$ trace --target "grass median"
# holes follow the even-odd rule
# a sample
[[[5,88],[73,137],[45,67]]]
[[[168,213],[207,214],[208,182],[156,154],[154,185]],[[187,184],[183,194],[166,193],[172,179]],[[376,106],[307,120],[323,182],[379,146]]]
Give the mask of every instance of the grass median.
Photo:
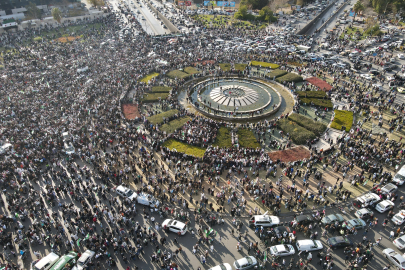
[[[344,126],[346,131],[350,131],[351,128],[353,123],[353,112],[350,111],[336,110],[333,112],[335,113],[334,118],[331,124],[331,128],[337,129],[338,130],[342,130],[343,125]]]
[[[315,121],[309,118],[299,114],[293,113],[288,116],[288,119],[293,121],[302,127],[314,133],[316,136],[320,136],[327,129],[326,125],[320,122]]]
[[[175,109],[174,109],[172,110],[171,110],[158,114],[148,117],[147,119],[150,123],[154,124],[154,125],[163,123],[164,122],[164,118],[168,118],[174,116],[174,115],[179,113],[179,111]]]
[[[194,146],[178,141],[174,139],[169,139],[163,143],[163,147],[166,147],[173,151],[175,151],[186,154],[192,156],[201,158],[204,156],[206,149],[200,147]]]
[[[237,133],[238,137],[238,141],[241,147],[248,148],[256,148],[260,147],[260,145],[255,136],[252,130],[248,129],[239,129]]]
[[[313,140],[316,136],[313,132],[308,130],[297,123],[291,120],[287,119],[283,118],[285,119],[282,119],[277,122],[277,126],[284,132],[284,135],[287,135],[288,132],[290,136],[292,141],[296,144],[303,145],[301,144],[306,144],[308,140]]]
[[[181,117],[171,121],[165,124],[160,127],[160,130],[165,132],[168,134],[174,133],[177,129],[181,128],[185,123],[191,120],[191,118],[186,116],[185,117]]]
[[[232,142],[231,129],[229,128],[224,127],[220,127],[217,134],[215,141],[213,145],[215,147],[217,146],[221,148],[231,148],[232,146]]]

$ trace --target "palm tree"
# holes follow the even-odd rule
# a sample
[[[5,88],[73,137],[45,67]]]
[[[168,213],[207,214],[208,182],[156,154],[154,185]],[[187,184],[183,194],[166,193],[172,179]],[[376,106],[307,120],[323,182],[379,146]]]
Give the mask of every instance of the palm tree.
[[[358,14],[365,9],[364,5],[362,4],[360,0],[358,0],[354,6],[353,7],[353,11],[355,12],[353,20],[354,21],[357,14]]]
[[[51,13],[54,19],[59,23],[61,23],[62,15],[62,13],[59,8],[56,7],[52,9]]]

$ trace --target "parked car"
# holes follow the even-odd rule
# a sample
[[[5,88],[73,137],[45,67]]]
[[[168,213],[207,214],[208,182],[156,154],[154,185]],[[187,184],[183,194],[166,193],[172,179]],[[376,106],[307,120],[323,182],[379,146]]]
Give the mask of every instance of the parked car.
[[[392,181],[394,183],[398,185],[400,185],[404,184],[405,180],[405,164],[395,175]]]
[[[296,217],[295,220],[299,226],[303,225],[305,226],[313,223],[314,221],[313,217],[310,215],[300,215]]]
[[[353,219],[349,220],[344,222],[344,223],[349,230],[352,230],[350,229],[355,228],[357,230],[362,229],[366,227],[366,223],[361,219]]]
[[[403,210],[399,211],[397,214],[396,213],[392,219],[393,223],[399,226],[400,225],[402,225],[405,221],[405,210]]]
[[[393,244],[399,249],[404,249],[405,247],[405,235],[403,235],[399,237],[393,241]]]
[[[234,262],[234,266],[236,270],[243,270],[250,269],[256,266],[257,264],[257,260],[252,256],[247,256],[245,257],[240,259]]]
[[[367,208],[363,208],[358,210],[357,210],[354,215],[358,218],[361,219],[365,220],[372,219],[374,217],[374,213],[369,209]]]
[[[298,251],[314,251],[323,249],[323,245],[322,245],[321,241],[317,240],[297,240],[296,244]]]
[[[384,200],[377,204],[375,208],[378,212],[383,213],[389,210],[394,208],[395,204],[392,201],[388,200]]]
[[[282,245],[277,245],[270,247],[269,246],[269,250],[272,256],[286,256],[293,255],[295,254],[295,250],[293,246],[291,245],[284,244]]]
[[[325,225],[330,224],[334,224],[336,222],[340,223],[344,221],[344,217],[342,215],[338,214],[333,214],[326,216],[323,218],[322,218],[321,222]]]
[[[265,214],[261,215],[256,215],[252,217],[249,221],[249,223],[254,225],[254,226],[273,227],[278,226],[280,222],[280,220],[279,218],[275,216],[271,216],[267,215],[267,211]]]
[[[333,237],[328,239],[327,242],[330,247],[334,249],[341,248],[349,246],[353,246],[353,242],[351,240],[344,236],[336,236],[338,237]]]
[[[388,184],[381,188],[381,193],[384,194],[389,194],[396,191],[398,188],[397,186],[391,183]]]
[[[390,263],[402,270],[405,269],[405,259],[403,256],[392,249],[391,248],[387,248],[382,251],[384,257],[388,259]]]

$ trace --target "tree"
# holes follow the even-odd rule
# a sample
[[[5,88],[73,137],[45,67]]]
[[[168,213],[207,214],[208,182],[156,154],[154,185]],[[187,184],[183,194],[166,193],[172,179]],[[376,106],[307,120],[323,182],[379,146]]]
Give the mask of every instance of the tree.
[[[269,0],[248,0],[248,3],[251,5],[252,9],[256,9],[261,10],[261,9],[269,4]]]
[[[41,19],[42,15],[42,11],[34,4],[36,3],[30,2],[29,3],[26,7],[27,11],[27,14],[30,19]]]
[[[248,13],[247,11],[248,9],[246,5],[241,5],[243,6],[240,6],[238,11],[234,14],[234,18],[237,19],[243,19],[247,17]]]
[[[59,8],[56,7],[52,9],[51,13],[54,19],[59,23],[61,23],[62,15],[62,13]]]
[[[275,17],[273,15],[273,11],[267,6],[266,6],[262,8],[259,13],[259,16],[262,21],[274,21]]]
[[[364,5],[362,4],[360,0],[358,0],[354,6],[353,7],[353,11],[355,12],[354,17],[353,21],[355,19],[356,15],[357,15],[365,9]]]
[[[94,7],[98,7],[106,5],[105,4],[103,0],[88,0],[86,1]]]

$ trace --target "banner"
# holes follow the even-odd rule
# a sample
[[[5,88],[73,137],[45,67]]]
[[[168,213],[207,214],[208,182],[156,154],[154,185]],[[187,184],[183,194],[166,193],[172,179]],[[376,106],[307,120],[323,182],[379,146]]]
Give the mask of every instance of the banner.
[[[235,7],[235,2],[223,1],[217,1],[217,3],[216,3],[218,7]]]
[[[216,1],[204,1],[204,6],[216,6]]]

